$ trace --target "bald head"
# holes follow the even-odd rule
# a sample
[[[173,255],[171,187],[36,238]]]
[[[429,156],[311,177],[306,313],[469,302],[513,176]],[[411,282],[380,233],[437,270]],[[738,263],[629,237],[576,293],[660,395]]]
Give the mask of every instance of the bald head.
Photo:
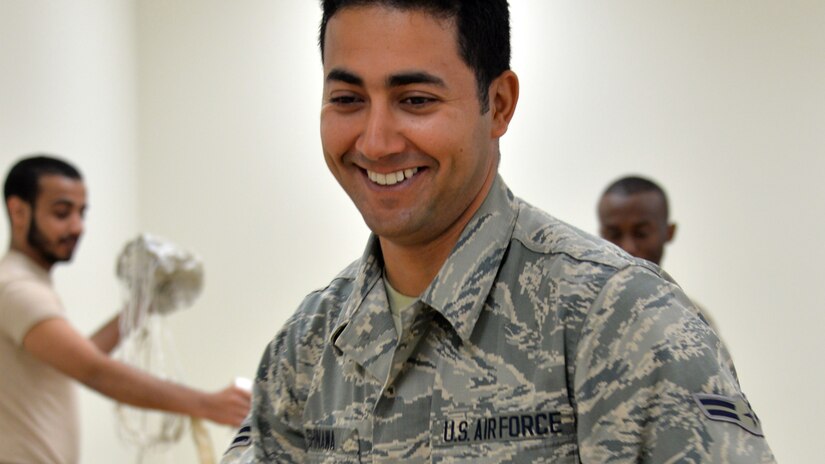
[[[611,184],[605,191],[598,204],[599,232],[601,237],[617,245],[630,254],[657,264],[661,263],[665,245],[672,240],[675,234],[676,225],[668,222],[669,216],[667,197],[663,190],[650,180],[639,177],[625,177]]]

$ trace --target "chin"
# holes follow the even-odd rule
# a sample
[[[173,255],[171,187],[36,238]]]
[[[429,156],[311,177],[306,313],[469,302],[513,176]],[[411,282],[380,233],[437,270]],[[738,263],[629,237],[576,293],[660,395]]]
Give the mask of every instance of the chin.
[[[71,251],[66,253],[60,254],[54,254],[51,256],[52,260],[54,263],[65,262],[70,262],[73,258],[74,252],[73,250]]]

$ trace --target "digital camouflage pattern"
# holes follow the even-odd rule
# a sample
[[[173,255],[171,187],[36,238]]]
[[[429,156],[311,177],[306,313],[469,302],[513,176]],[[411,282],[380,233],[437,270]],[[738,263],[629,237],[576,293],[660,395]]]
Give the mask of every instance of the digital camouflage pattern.
[[[382,261],[377,239],[372,237],[362,258],[347,268],[325,288],[309,295],[266,350],[257,373],[252,411],[222,463],[537,463],[604,463],[608,462],[677,463],[774,463],[756,417],[742,394],[727,352],[678,286],[658,268],[559,221],[514,197],[498,177],[489,196],[466,228],[448,261],[403,320],[403,335],[398,340],[382,280]]]

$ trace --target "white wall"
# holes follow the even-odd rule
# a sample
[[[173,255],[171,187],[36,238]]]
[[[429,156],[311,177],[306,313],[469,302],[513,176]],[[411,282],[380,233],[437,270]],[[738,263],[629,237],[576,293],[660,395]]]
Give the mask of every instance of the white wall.
[[[341,195],[320,154],[318,123],[321,84],[319,56],[314,42],[320,10],[314,1],[252,0],[231,3],[222,0],[144,1],[139,2],[141,204],[139,221],[144,229],[166,237],[202,255],[205,265],[205,289],[195,306],[172,317],[178,348],[190,381],[204,388],[216,388],[236,376],[253,377],[264,347],[307,292],[326,283],[344,263],[358,256],[367,232],[347,198]],[[216,445],[222,454],[233,434],[222,427],[211,427]],[[190,462],[174,458],[169,462]]]
[[[660,180],[670,194],[674,219],[680,224],[676,240],[667,251],[663,266],[712,314],[733,354],[744,389],[763,421],[766,434],[780,462],[818,462],[818,425],[825,410],[821,395],[825,382],[822,333],[825,317],[818,291],[823,282],[825,223],[825,58],[825,2],[806,1],[574,2],[514,1],[513,5],[514,67],[521,76],[522,97],[510,135],[503,143],[503,171],[516,192],[550,212],[589,231],[596,231],[595,202],[607,183],[626,173],[642,173]]]
[[[45,0],[0,0],[0,168],[3,178],[13,163],[26,154],[46,152],[62,156],[77,164],[86,179],[89,205],[86,233],[71,266],[57,266],[53,277],[73,323],[84,333],[90,333],[111,317],[120,306],[122,295],[114,274],[115,259],[124,243],[137,229],[136,124],[134,26],[133,4],[129,1],[87,0],[76,2],[56,2]],[[128,462],[130,455],[119,444],[113,434],[112,403],[96,393],[81,389],[83,462]],[[7,219],[4,211],[0,223],[0,242],[4,248],[9,242]]]
[[[515,193],[585,230],[595,231],[594,204],[606,183],[630,171],[653,176],[667,187],[680,234],[665,256],[665,268],[714,315],[734,355],[744,388],[761,419],[779,462],[815,462],[825,372],[817,356],[825,347],[818,334],[825,322],[816,290],[822,279],[825,189],[820,181],[825,168],[825,31],[825,4],[814,1],[663,2],[627,0],[621,2],[512,0],[514,67],[522,82],[521,100],[509,134],[504,137],[502,172]],[[111,268],[85,264],[95,244],[110,243],[102,261],[109,267],[119,246],[137,228],[163,235],[202,255],[206,268],[206,288],[196,305],[169,318],[189,382],[199,387],[216,389],[236,375],[252,376],[263,347],[306,293],[322,285],[361,252],[368,231],[323,164],[318,137],[321,72],[315,41],[319,11],[315,1],[142,0],[136,3],[137,79],[129,76],[128,52],[83,56],[110,73],[91,82],[80,79],[71,94],[42,99],[40,87],[25,91],[33,71],[11,66],[21,60],[4,48],[6,35],[0,35],[0,152],[7,159],[34,149],[59,150],[79,161],[92,185],[93,218],[106,223],[91,223],[76,266],[60,271],[60,278],[113,280]],[[95,14],[53,5],[36,18],[56,16],[78,41],[95,34],[117,35],[90,47],[131,47],[124,3],[89,2]],[[85,462],[109,462],[126,452],[115,440],[103,410],[94,431],[101,440],[84,442]],[[6,19],[5,9],[21,14],[45,3],[0,1],[0,34],[33,35],[39,24]],[[52,88],[78,72],[63,52],[46,49],[44,67],[57,70],[41,87]],[[97,284],[95,291],[60,287],[67,299],[111,307]],[[195,462],[189,441],[172,449],[166,462]],[[137,137],[113,139],[113,124],[124,131],[133,115],[138,123]],[[33,38],[11,47],[19,55],[34,55],[43,47]],[[212,427],[216,448],[223,448],[231,432]],[[138,155],[111,168],[113,149]],[[60,135],[89,144],[48,145]],[[137,194],[120,203],[118,193],[136,185]],[[109,16],[110,25],[72,29]],[[27,115],[31,105],[40,105],[49,116]],[[137,86],[139,98],[136,113],[128,84]],[[105,211],[99,200],[123,206]],[[6,107],[29,116],[8,117]],[[73,116],[82,107],[87,119]]]

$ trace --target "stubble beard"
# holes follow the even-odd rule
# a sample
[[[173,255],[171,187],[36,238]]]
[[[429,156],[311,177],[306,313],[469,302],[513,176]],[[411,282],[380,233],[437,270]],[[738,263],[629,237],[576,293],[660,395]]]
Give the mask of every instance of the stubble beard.
[[[27,237],[28,243],[37,254],[45,261],[49,264],[53,265],[59,262],[67,262],[72,259],[74,248],[71,249],[66,256],[59,256],[50,249],[52,244],[40,229],[33,215],[32,216]],[[61,242],[71,240],[77,240],[77,237],[60,237],[55,245]]]

